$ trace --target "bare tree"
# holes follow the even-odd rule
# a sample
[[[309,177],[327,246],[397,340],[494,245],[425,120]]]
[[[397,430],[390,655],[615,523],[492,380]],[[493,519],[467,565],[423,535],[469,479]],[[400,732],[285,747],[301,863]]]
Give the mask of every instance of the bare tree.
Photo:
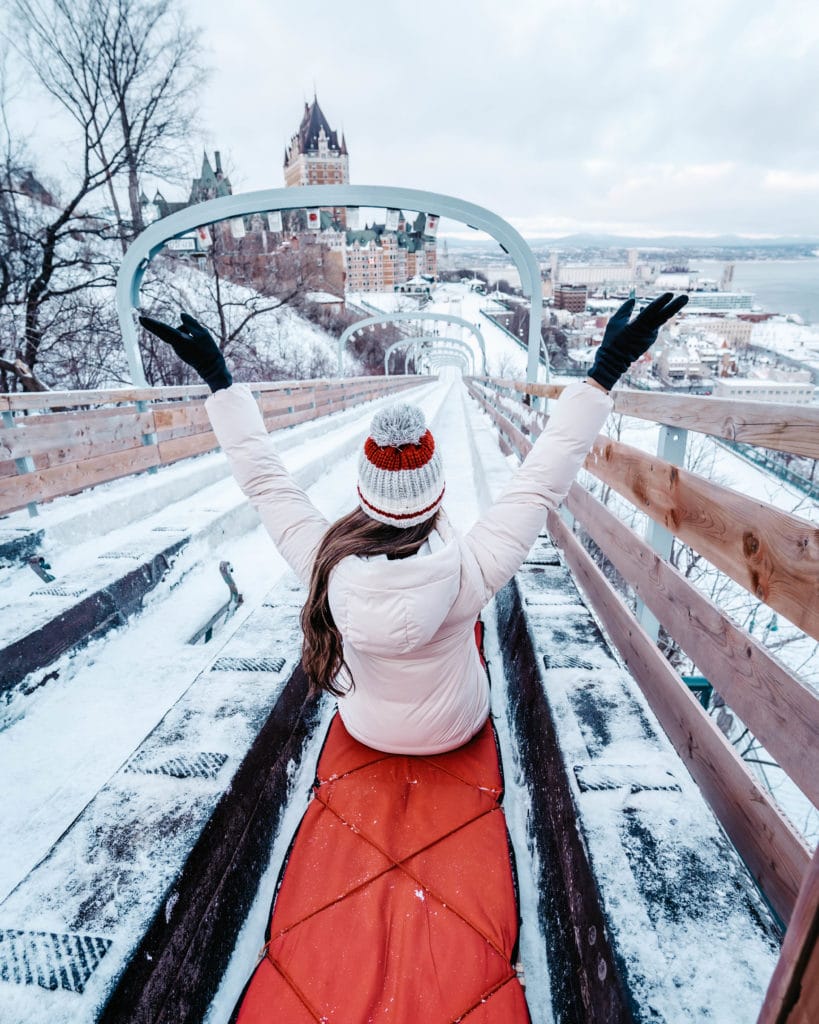
[[[123,241],[138,234],[144,227],[140,195],[140,177],[149,173],[164,179],[177,170],[178,143],[190,136],[195,116],[194,100],[206,74],[196,61],[200,52],[199,31],[188,27],[173,0],[100,0],[95,4],[106,91],[106,103],[114,112],[123,154],[123,172],[127,178],[127,190],[131,225],[122,228]]]
[[[117,379],[123,368],[108,344],[115,331],[109,301],[120,250],[124,251],[129,237],[142,227],[138,182],[141,171],[167,168],[173,145],[189,122],[189,94],[201,75],[195,65],[196,37],[175,14],[170,0],[11,0],[15,47],[29,72],[74,122],[78,132],[66,151],[68,171],[62,186],[42,185],[18,139],[13,138],[3,107],[0,125],[0,372],[3,386],[41,387],[46,379],[75,386],[78,380]],[[117,181],[127,180],[131,218],[124,222],[117,197]],[[95,372],[79,371],[82,341]],[[103,192],[107,192],[116,225],[104,207]],[[108,304],[94,297],[94,290],[106,291]],[[7,92],[0,81],[0,104]]]
[[[146,172],[164,176],[175,166],[174,144],[189,133],[194,114],[193,103],[203,73],[195,61],[199,51],[198,33],[188,28],[172,0],[12,0],[21,54],[47,92],[63,107],[81,129],[87,168],[92,163],[106,186],[123,252],[129,240],[144,227],[140,200],[139,177]],[[126,176],[130,223],[124,224],[117,192],[118,175]]]

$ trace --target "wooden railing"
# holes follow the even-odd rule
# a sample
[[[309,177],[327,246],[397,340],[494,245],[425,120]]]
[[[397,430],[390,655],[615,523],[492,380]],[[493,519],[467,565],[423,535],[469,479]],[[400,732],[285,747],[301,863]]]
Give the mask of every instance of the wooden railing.
[[[693,694],[586,549],[566,519],[573,517],[644,604],[802,792],[819,806],[819,696],[637,534],[576,481],[565,500],[569,517],[549,513],[549,531],[685,764],[779,917],[787,924],[793,918],[801,938],[789,937],[759,1022],[802,1020],[786,1007],[786,998],[819,1000],[819,971],[805,987],[808,965],[819,958],[816,929],[816,864],[805,842]],[[589,472],[809,636],[819,639],[819,528],[756,498],[714,483],[667,460],[601,435],[584,463]],[[819,459],[819,408],[698,397],[614,391],[614,411],[681,431],[690,430]],[[562,387],[475,377],[467,382],[470,393],[494,420],[506,449],[525,458],[545,419],[533,410],[531,397],[558,397]]]
[[[0,394],[0,515],[38,503],[84,490],[95,485],[212,450],[217,446],[203,403],[210,390],[204,386],[12,394]],[[250,385],[258,399],[267,429],[280,429],[340,410],[362,401],[420,384],[417,375],[256,383]]]

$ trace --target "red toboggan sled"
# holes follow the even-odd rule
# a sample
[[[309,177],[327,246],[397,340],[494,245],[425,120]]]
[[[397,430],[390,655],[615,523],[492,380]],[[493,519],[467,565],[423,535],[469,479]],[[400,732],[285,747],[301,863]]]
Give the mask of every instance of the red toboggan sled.
[[[503,790],[495,734],[489,722],[468,745],[447,754],[424,757],[383,754],[353,740],[337,715],[332,722],[318,765],[314,797],[300,825],[280,881],[263,955],[233,1016],[239,1024],[307,1024],[313,1022],[413,1024],[443,1022],[526,1024],[530,1017],[513,964],[518,932],[516,893],[501,799]]]

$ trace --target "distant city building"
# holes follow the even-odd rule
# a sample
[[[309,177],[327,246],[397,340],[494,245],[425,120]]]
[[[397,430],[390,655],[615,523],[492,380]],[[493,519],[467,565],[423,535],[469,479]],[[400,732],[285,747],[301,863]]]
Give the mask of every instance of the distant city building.
[[[319,306],[324,310],[332,314],[342,313],[345,307],[345,302],[344,298],[324,291],[311,291],[306,293],[305,297],[307,301]]]
[[[565,264],[560,261],[558,252],[550,253],[551,280],[553,293],[558,284],[571,285],[584,285],[597,288],[612,285],[631,285],[648,278],[649,270],[648,265],[639,263],[637,250],[632,249],[628,251],[628,262],[624,264],[610,263],[588,264]]]
[[[751,321],[731,316],[715,317],[700,315],[698,316],[688,316],[680,321],[678,327],[680,336],[686,336],[690,334],[711,334],[735,347],[746,347],[750,341],[754,325]]]
[[[554,287],[554,308],[575,313],[585,313],[588,292],[587,285],[576,285],[559,283]]]
[[[667,290],[677,292],[683,291],[688,292],[696,285],[697,277],[686,270],[673,270],[669,271],[661,271],[654,280],[653,285],[659,291]]]
[[[197,203],[233,194],[229,178],[223,172],[220,151],[214,151],[214,167],[211,164],[205,151],[200,176],[192,179],[188,201],[167,201],[161,191],[157,190],[153,200],[149,201],[143,192],[140,199],[146,223],[168,216]]]
[[[699,381],[707,375],[707,371],[696,350],[692,351],[687,345],[679,344],[666,344],[660,352],[656,354],[654,363],[657,374],[665,382],[671,384],[689,381]]]
[[[810,381],[810,373],[805,373],[806,380],[788,379],[774,379],[773,375],[768,379],[730,377],[717,379],[713,392],[715,396],[767,402],[779,402],[791,404],[809,405],[813,402],[815,387]]]
[[[405,290],[401,287],[414,278],[428,278],[427,284],[437,276],[437,251],[435,238],[425,234],[426,218],[422,212],[409,225],[403,214],[399,214],[397,231],[389,231],[380,223],[359,231],[347,231],[345,255],[347,278],[346,285],[347,291],[364,292]]]
[[[703,308],[712,311],[751,311],[754,297],[753,293],[709,291],[697,292],[689,292],[689,302],[686,308],[686,313],[693,312]]]
[[[437,275],[437,249],[434,234],[427,234],[426,216],[421,212],[410,225],[399,211],[388,211],[386,223],[367,226],[362,230],[347,229],[347,210],[343,207],[322,209],[317,232],[311,231],[300,210],[289,216],[291,239],[308,241],[311,234],[316,242],[326,245],[333,254],[340,251],[344,259],[345,292],[368,292],[402,290],[423,294],[428,292],[429,284]],[[284,155],[285,187],[336,184],[349,184],[349,154],[345,138],[332,129],[314,96],[313,102],[305,105],[301,122]],[[416,278],[429,280],[415,288],[405,289],[406,283]],[[332,240],[335,231],[340,244]]]

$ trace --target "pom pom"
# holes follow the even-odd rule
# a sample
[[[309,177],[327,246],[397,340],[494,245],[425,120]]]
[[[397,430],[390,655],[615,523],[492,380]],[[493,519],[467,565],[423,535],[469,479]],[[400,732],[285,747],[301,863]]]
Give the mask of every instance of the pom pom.
[[[406,403],[400,403],[379,411],[373,418],[370,429],[370,435],[379,447],[398,447],[409,444],[418,444],[426,429],[424,413],[419,407]]]

